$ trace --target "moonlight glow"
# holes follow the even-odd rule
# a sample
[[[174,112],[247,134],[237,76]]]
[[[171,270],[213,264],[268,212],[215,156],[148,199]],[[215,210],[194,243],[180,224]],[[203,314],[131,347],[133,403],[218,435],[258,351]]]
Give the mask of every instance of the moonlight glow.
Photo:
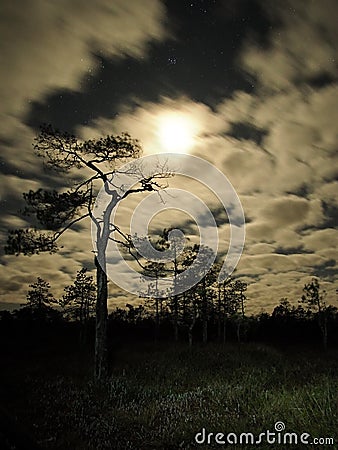
[[[158,131],[160,143],[164,152],[165,151],[179,153],[188,153],[194,144],[194,128],[192,122],[185,116],[177,114],[173,114],[171,115],[167,115],[160,119],[159,129]]]

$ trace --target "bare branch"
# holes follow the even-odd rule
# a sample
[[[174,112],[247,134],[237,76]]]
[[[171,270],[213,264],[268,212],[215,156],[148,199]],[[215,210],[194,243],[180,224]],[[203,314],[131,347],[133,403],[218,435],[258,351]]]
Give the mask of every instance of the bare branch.
[[[90,217],[90,215],[91,214],[87,213],[82,216],[75,219],[64,227],[61,231],[54,233],[54,241],[56,241],[65,231],[69,229],[76,223],[77,223],[82,220],[88,217]]]

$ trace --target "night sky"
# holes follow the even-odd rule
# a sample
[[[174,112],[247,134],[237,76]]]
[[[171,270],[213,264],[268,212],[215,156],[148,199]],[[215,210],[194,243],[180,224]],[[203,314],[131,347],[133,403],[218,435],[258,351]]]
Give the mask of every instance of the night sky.
[[[85,2],[74,0],[52,2],[4,0],[0,19],[1,63],[0,102],[1,237],[5,245],[7,229],[29,226],[31,222],[18,211],[23,207],[22,192],[40,187],[60,189],[66,184],[57,175],[45,172],[31,145],[40,125],[46,122],[84,138],[128,131],[143,144],[145,154],[163,150],[157,138],[157,121],[164,113],[183,115],[193,123],[194,143],[189,153],[203,157],[223,171],[235,188],[241,200],[247,220],[245,249],[236,274],[248,283],[248,311],[271,310],[283,296],[295,303],[301,297],[303,285],[314,276],[320,277],[322,286],[328,291],[328,303],[336,304],[337,274],[337,216],[338,170],[337,159],[338,87],[337,82],[338,2],[334,0],[282,1],[226,0],[191,1],[175,0],[96,0]],[[2,255],[0,305],[2,309],[24,301],[28,286],[38,275],[51,282],[53,293],[58,296],[83,265],[93,269],[89,222],[64,237],[62,251],[55,255],[38,255],[28,258]],[[110,307],[138,300],[111,286]],[[218,220],[220,228],[227,226],[226,220]]]

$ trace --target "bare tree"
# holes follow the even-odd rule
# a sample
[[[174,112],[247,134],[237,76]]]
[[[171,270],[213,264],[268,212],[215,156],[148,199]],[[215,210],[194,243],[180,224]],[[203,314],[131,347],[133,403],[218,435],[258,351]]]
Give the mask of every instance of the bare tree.
[[[165,187],[160,184],[160,180],[169,176],[161,167],[157,173],[147,176],[140,175],[138,185],[124,190],[112,188],[111,182],[118,173],[121,163],[131,158],[138,158],[141,153],[141,148],[137,140],[132,139],[127,133],[117,136],[111,135],[94,140],[81,141],[71,134],[57,130],[49,125],[43,126],[35,141],[34,147],[37,155],[43,158],[46,167],[65,176],[65,185],[72,183],[72,187],[59,192],[41,189],[23,194],[27,204],[25,214],[33,214],[44,229],[43,231],[32,229],[10,231],[6,249],[6,253],[30,255],[46,251],[52,253],[57,251],[57,240],[70,228],[83,219],[90,218],[96,226],[96,234],[97,252],[95,256],[95,262],[97,277],[95,362],[95,378],[99,379],[107,377],[107,301],[108,293],[106,269],[106,250],[109,239],[115,239],[128,250],[132,248],[129,237],[110,221],[111,215],[116,206],[130,194],[147,191],[157,191]],[[102,186],[110,200],[100,221],[94,217],[93,210],[96,194]],[[72,181],[76,177],[79,181]]]

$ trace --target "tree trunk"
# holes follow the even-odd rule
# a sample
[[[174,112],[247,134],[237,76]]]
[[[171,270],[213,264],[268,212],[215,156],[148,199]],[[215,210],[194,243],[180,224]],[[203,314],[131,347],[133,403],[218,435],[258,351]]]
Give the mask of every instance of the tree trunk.
[[[177,342],[178,342],[179,338],[178,317],[178,297],[176,294],[174,297],[174,341]]]
[[[203,344],[206,344],[208,340],[208,304],[206,286],[206,281],[205,276],[202,281],[202,289],[203,287],[202,296],[202,340]]]
[[[179,338],[179,334],[178,325],[177,318],[175,318],[174,329],[174,341],[177,342],[178,342]]]
[[[155,341],[157,342],[159,338],[160,319],[159,312],[159,300],[156,296],[155,301],[155,321]]]
[[[226,332],[227,319],[224,315],[223,322],[223,342],[225,345],[226,341],[226,337],[227,339]]]
[[[240,332],[241,328],[241,322],[242,321],[238,320],[237,325],[237,340],[240,345],[241,341],[241,336]]]
[[[107,298],[108,294],[107,285],[107,275],[99,263],[98,259],[95,256],[95,261],[97,276],[97,290],[96,313],[96,325],[95,348],[95,379],[100,380],[106,378],[108,374],[107,342],[107,319],[108,315],[107,304]]]
[[[325,326],[323,333],[323,348],[326,353],[327,350],[328,338],[327,333],[327,329]]]
[[[325,353],[327,350],[328,337],[327,326],[327,317],[325,316],[326,312],[327,311],[321,311],[319,316],[319,326],[321,331],[322,337],[322,339],[323,349]]]
[[[189,347],[192,347],[193,341],[193,335],[192,331],[193,329],[193,325],[191,325],[189,326],[188,335],[189,343]]]
[[[203,318],[203,334],[202,341],[203,339],[203,344],[206,344],[208,340],[208,323],[207,318]]]
[[[175,342],[178,342],[179,338],[178,321],[178,300],[179,302],[178,296],[176,293],[176,283],[178,272],[178,268],[176,252],[176,244],[174,244],[174,295],[174,338]]]
[[[220,286],[218,286],[218,293],[217,312],[217,334],[218,342],[221,342],[221,295]]]
[[[196,312],[197,311],[194,311],[194,315],[191,324],[189,326],[188,331],[189,347],[192,347],[193,341],[193,330],[195,326],[198,315]]]
[[[222,317],[218,316],[217,321],[217,338],[218,342],[221,342],[221,318]]]

